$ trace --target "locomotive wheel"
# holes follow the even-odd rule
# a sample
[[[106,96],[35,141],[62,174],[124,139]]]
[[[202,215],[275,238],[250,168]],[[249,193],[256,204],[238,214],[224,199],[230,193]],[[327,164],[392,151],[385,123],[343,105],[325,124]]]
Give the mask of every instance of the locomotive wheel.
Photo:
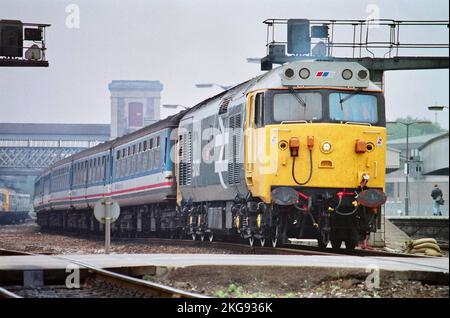
[[[338,239],[331,239],[331,244],[333,249],[340,249],[340,248],[342,244],[342,240]]]
[[[272,237],[272,245],[274,248],[279,244],[284,244],[287,240],[287,228],[288,220],[286,215],[285,214],[281,214],[278,219],[277,222],[275,229],[274,234]]]
[[[271,240],[273,248],[275,248],[277,246],[279,231],[279,227],[277,224],[275,231],[275,235],[274,238],[273,236]]]
[[[204,242],[205,236],[203,233],[200,237],[202,242],[203,240]]]
[[[346,250],[354,250],[357,244],[357,242],[353,239],[347,239],[346,241],[345,239],[345,244]]]
[[[193,241],[197,240],[196,239],[196,234],[192,234],[191,236]]]
[[[213,233],[210,233],[209,236],[209,241],[212,242],[214,238],[214,237]]]
[[[265,244],[265,239],[261,238],[263,239],[260,239],[260,243],[263,248]]]
[[[254,238],[253,237],[249,237],[249,244],[252,248],[254,244]]]
[[[277,247],[278,238],[273,239],[272,240],[271,239],[272,243],[273,248]]]
[[[330,236],[328,231],[321,230],[318,234],[317,239],[319,248],[322,249],[326,249],[328,244],[330,241]]]

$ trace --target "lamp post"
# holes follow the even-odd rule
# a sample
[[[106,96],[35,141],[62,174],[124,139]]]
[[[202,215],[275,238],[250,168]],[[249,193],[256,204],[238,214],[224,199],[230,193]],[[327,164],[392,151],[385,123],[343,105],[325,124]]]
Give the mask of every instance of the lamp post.
[[[172,109],[182,108],[186,110],[190,108],[188,107],[183,105],[177,104],[163,104],[162,107]]]
[[[210,88],[214,86],[216,86],[222,89],[223,90],[227,90],[233,87],[235,85],[223,85],[215,83],[199,83],[195,84],[195,87],[200,88]]]
[[[186,110],[190,108],[183,105],[177,104],[164,104],[163,103],[162,108],[167,110],[167,114],[165,114],[165,117],[173,115],[183,110]],[[164,113],[166,113],[165,111]]]
[[[409,157],[410,159],[409,150],[409,128],[411,125],[418,124],[431,124],[431,122],[430,121],[426,121],[404,122],[398,122],[394,121],[392,122],[388,122],[386,123],[397,124],[401,124],[405,126],[406,126],[406,157],[405,164],[406,168],[405,189],[405,216],[409,216],[409,204],[410,200],[409,185]]]
[[[439,111],[443,111],[445,109],[449,109],[449,107],[447,106],[437,105],[433,105],[435,106],[430,106],[429,105],[428,110],[436,112],[435,113],[435,124],[437,124],[437,114]]]

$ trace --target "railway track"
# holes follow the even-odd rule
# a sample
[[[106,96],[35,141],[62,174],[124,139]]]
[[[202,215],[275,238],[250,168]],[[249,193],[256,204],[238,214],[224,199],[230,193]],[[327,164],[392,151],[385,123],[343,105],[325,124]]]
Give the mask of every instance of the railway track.
[[[25,287],[21,285],[15,285],[0,287],[0,298],[206,298],[205,296],[185,291],[160,284],[120,274],[110,271],[95,267],[86,263],[78,262],[59,256],[48,256],[61,260],[65,260],[72,264],[78,265],[85,273],[79,286],[69,288],[64,284],[53,284],[36,287]],[[10,255],[22,255],[27,256],[36,254],[23,252],[11,251]]]
[[[125,243],[152,244],[197,247],[202,247],[222,249],[230,251],[239,254],[262,254],[287,255],[291,254],[296,255],[338,256],[346,255],[366,257],[377,257],[381,256],[386,257],[429,257],[418,255],[392,252],[377,250],[370,250],[356,249],[351,251],[344,249],[331,249],[333,248],[321,249],[319,247],[296,244],[284,244],[275,248],[267,246],[262,246],[256,245],[251,246],[248,244],[237,241],[220,241],[198,240],[180,239],[153,237],[113,237],[113,242]],[[54,232],[63,235],[67,235],[95,240],[101,239],[101,236],[90,234]]]
[[[135,242],[141,244],[147,243],[158,244],[192,246],[214,248],[228,250],[242,254],[269,254],[276,255],[280,254],[284,255],[289,254],[297,255],[338,256],[346,255],[366,257],[377,257],[381,256],[388,257],[424,257],[412,254],[398,253],[376,250],[368,250],[356,249],[351,251],[344,249],[333,249],[329,248],[325,249],[321,249],[317,247],[297,244],[284,244],[276,248],[264,246],[251,245],[236,242],[208,241],[199,241],[180,239],[156,238],[120,238],[117,242]]]

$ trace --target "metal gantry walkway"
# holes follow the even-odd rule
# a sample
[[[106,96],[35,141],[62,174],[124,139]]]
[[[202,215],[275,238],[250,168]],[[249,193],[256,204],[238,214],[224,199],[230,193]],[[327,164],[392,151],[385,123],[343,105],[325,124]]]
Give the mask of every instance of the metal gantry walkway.
[[[29,175],[30,174],[37,174],[40,170],[45,168],[58,161],[85,149],[86,148],[71,148],[63,147],[59,148],[55,147],[41,147],[37,148],[33,147],[0,147],[0,175],[21,174]]]
[[[385,71],[402,70],[437,69],[449,69],[449,44],[448,40],[449,20],[443,20],[430,21],[414,20],[374,19],[368,20],[344,20],[268,19],[262,22],[267,26],[266,55],[260,61],[262,70],[271,70],[274,64],[280,64],[300,60],[311,60],[355,62],[359,63],[370,70],[371,81],[383,87],[383,75]]]
[[[42,124],[0,123],[0,176],[11,175],[20,175],[24,176],[37,175],[39,171],[49,166],[55,162],[74,154],[84,149],[92,147],[102,142],[109,140],[109,125],[105,124]]]

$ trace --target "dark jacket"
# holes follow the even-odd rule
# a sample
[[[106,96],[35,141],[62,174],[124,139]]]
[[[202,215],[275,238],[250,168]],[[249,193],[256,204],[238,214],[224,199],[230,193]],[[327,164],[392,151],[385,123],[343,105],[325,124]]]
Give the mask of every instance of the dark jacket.
[[[438,188],[434,188],[431,193],[431,198],[432,196],[433,200],[435,200],[440,197],[442,198],[443,194],[441,190]]]

